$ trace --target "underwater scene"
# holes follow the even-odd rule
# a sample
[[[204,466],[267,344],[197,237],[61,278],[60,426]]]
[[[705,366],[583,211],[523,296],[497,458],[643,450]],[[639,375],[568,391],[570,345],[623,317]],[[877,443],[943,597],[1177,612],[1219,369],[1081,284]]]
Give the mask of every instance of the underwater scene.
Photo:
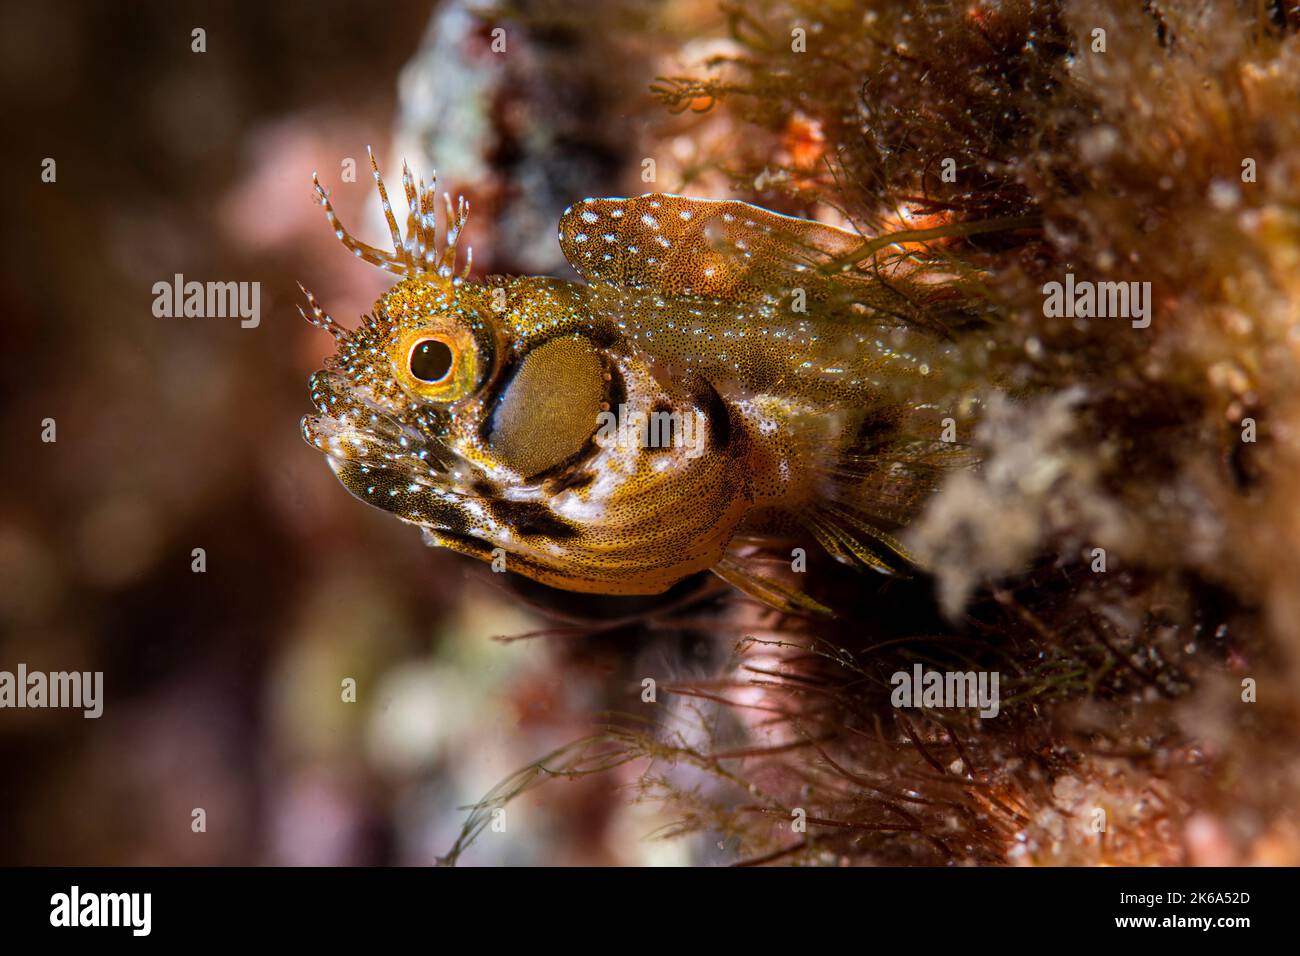
[[[14,866],[1219,867],[1300,865],[1300,11],[1283,2],[775,0],[395,0],[381,8],[341,2],[267,4],[10,4],[0,14],[10,196],[0,269],[5,355],[0,510],[0,864]]]

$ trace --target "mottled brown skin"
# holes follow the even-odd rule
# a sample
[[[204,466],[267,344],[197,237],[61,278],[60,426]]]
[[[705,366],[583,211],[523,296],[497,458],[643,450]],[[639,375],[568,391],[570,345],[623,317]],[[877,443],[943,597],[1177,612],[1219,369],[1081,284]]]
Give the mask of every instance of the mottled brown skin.
[[[318,323],[335,334],[340,347],[311,382],[318,415],[304,419],[304,432],[352,494],[422,528],[429,542],[507,566],[557,588],[609,594],[657,594],[688,575],[708,568],[779,607],[800,604],[798,591],[754,571],[755,553],[818,544],[843,562],[882,571],[906,566],[906,557],[888,532],[906,521],[924,489],[935,437],[905,438],[900,425],[916,412],[915,397],[942,358],[941,350],[905,326],[872,313],[872,284],[838,266],[862,241],[855,234],[746,205],[654,194],[631,199],[587,199],[565,212],[559,242],[587,285],[540,277],[492,277],[480,284],[454,276],[455,246],[466,210],[449,214],[450,242],[439,250],[434,242],[431,193],[406,176],[409,226],[404,240],[390,215],[396,253],[383,253],[347,237],[319,190],[339,237],[358,255],[402,276],[358,329],[345,332],[311,302]],[[607,429],[610,412],[628,419],[658,413],[700,429],[648,448],[644,436]]]

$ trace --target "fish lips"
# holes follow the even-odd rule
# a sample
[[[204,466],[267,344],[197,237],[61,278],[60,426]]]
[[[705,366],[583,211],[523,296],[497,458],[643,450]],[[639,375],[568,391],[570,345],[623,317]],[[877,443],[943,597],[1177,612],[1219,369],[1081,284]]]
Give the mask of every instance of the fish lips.
[[[403,417],[402,410],[389,401],[337,371],[319,371],[310,378],[311,398],[320,415],[303,417],[302,424],[304,440],[332,459],[368,462],[372,464],[405,465],[413,474],[426,475],[449,472],[457,458],[450,448]]]
[[[465,464],[447,445],[402,420],[389,404],[336,371],[319,371],[310,378],[312,400],[320,414],[304,416],[301,424],[304,440],[323,454],[338,479],[357,498],[416,524],[461,533],[470,521],[464,495],[456,493],[454,476]]]

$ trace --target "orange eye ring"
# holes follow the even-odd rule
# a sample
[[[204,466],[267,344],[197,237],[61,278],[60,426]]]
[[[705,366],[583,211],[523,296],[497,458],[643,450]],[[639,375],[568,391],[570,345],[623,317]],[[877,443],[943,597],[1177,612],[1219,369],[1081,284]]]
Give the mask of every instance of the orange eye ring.
[[[413,329],[402,336],[391,354],[397,378],[407,390],[427,400],[443,403],[455,402],[469,395],[475,388],[478,371],[478,348],[469,331],[453,327]]]

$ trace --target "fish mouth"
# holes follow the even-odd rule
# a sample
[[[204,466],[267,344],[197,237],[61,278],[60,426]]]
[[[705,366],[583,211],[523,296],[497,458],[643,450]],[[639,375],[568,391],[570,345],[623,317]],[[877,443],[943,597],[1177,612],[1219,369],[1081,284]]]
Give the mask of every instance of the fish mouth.
[[[404,418],[401,410],[388,400],[339,372],[324,370],[314,373],[310,380],[311,396],[319,414],[305,416],[302,421],[304,439],[332,460],[360,462],[407,470],[414,475],[448,475],[457,458],[451,449]]]
[[[331,469],[348,491],[361,500],[417,525],[462,534],[471,522],[473,508],[466,493],[457,489],[471,481],[471,466],[447,445],[415,425],[393,403],[337,371],[322,370],[310,377],[311,396],[318,414],[305,416],[300,424],[305,442],[324,454]]]

